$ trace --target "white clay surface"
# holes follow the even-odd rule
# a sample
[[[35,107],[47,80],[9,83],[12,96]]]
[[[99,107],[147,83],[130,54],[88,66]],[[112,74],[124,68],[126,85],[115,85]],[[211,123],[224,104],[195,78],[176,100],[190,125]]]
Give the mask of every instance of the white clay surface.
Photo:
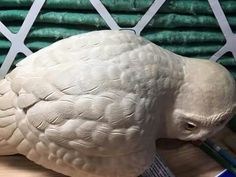
[[[31,55],[17,65],[17,67],[0,82],[0,155],[19,153],[24,155],[29,159],[45,167],[72,177],[135,177],[142,173],[151,163],[156,151],[155,140],[159,138],[175,138],[183,140],[192,140],[203,139],[213,134],[222,128],[232,116],[235,109],[235,82],[227,70],[214,62],[202,60],[185,58],[163,49],[148,41],[129,32],[121,31],[97,31],[64,39]]]

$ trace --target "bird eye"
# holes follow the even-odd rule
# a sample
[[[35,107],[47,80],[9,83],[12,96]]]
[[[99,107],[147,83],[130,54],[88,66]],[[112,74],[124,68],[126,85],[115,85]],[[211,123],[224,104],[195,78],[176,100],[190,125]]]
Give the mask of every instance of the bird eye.
[[[187,122],[185,125],[185,129],[189,131],[192,131],[196,129],[197,127],[194,123],[190,122]]]

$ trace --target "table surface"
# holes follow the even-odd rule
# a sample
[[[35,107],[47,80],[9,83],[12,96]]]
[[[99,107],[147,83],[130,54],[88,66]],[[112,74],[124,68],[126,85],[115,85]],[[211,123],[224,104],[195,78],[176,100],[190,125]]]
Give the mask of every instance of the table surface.
[[[160,155],[165,162],[174,174],[178,177],[213,177],[224,169],[221,166],[211,158],[198,148],[189,143],[171,140],[161,140],[157,142],[157,150]],[[19,155],[15,155],[11,156],[4,156],[0,157],[0,177],[12,176],[17,177],[65,177],[65,176],[39,166],[28,160],[24,157]]]
[[[223,169],[220,165],[204,152],[190,143],[175,142],[169,141],[164,141],[159,144],[158,148],[158,152],[164,162],[176,176],[177,177],[213,177],[217,174],[224,170]]]

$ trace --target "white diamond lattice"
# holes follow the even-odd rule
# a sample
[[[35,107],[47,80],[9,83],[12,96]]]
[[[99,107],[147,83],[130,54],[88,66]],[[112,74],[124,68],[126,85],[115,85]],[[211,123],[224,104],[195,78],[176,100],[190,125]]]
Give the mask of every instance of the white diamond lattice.
[[[8,72],[15,58],[18,53],[22,53],[27,56],[33,53],[24,43],[24,41],[28,34],[30,30],[42,7],[46,0],[34,0],[34,1],[20,29],[18,33],[14,34],[10,32],[6,26],[0,21],[0,31],[12,44],[4,61],[0,69],[0,78],[4,78]],[[107,24],[112,30],[128,30],[133,32],[139,36],[141,32],[158,11],[160,8],[167,0],[155,0],[153,3],[135,26],[131,28],[121,28],[115,21],[100,0],[90,0],[91,3]],[[236,35],[232,31],[226,17],[218,0],[208,0],[209,3],[224,35],[226,40],[226,44],[217,52],[209,59],[216,61],[227,52],[231,52],[236,60]]]
[[[210,58],[211,60],[215,61],[219,60],[221,56],[228,52],[232,52],[233,55],[236,60],[236,34],[233,33],[228,21],[225,15],[219,2],[219,0],[208,0],[211,7],[216,18],[223,33],[226,40],[226,44],[217,52]]]
[[[91,3],[104,20],[107,24],[112,30],[129,30],[133,32],[138,35],[140,35],[141,32],[149,22],[154,16],[166,0],[155,0],[152,5],[151,5],[147,11],[142,17],[138,23],[132,28],[121,28],[115,21],[112,17],[111,15],[105,7],[100,0],[90,0]]]
[[[46,0],[35,0],[32,5],[18,33],[11,33],[9,29],[0,21],[0,32],[11,42],[11,46],[3,63],[0,69],[0,79],[5,77],[5,76],[8,72],[15,58],[18,53],[22,53],[26,55],[27,56],[31,54],[32,54],[32,52],[24,43],[24,41],[28,34],[32,26],[42,7],[45,1]]]

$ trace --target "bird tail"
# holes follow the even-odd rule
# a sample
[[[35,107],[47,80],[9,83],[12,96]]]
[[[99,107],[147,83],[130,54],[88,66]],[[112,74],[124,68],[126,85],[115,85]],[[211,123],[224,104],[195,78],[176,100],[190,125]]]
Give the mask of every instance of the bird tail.
[[[0,155],[8,155],[15,154],[17,153],[16,148],[12,142],[14,142],[15,135],[17,128],[16,129],[15,113],[16,109],[14,105],[14,104],[16,100],[16,96],[15,94],[11,89],[9,80],[3,79],[1,80],[0,81]]]

